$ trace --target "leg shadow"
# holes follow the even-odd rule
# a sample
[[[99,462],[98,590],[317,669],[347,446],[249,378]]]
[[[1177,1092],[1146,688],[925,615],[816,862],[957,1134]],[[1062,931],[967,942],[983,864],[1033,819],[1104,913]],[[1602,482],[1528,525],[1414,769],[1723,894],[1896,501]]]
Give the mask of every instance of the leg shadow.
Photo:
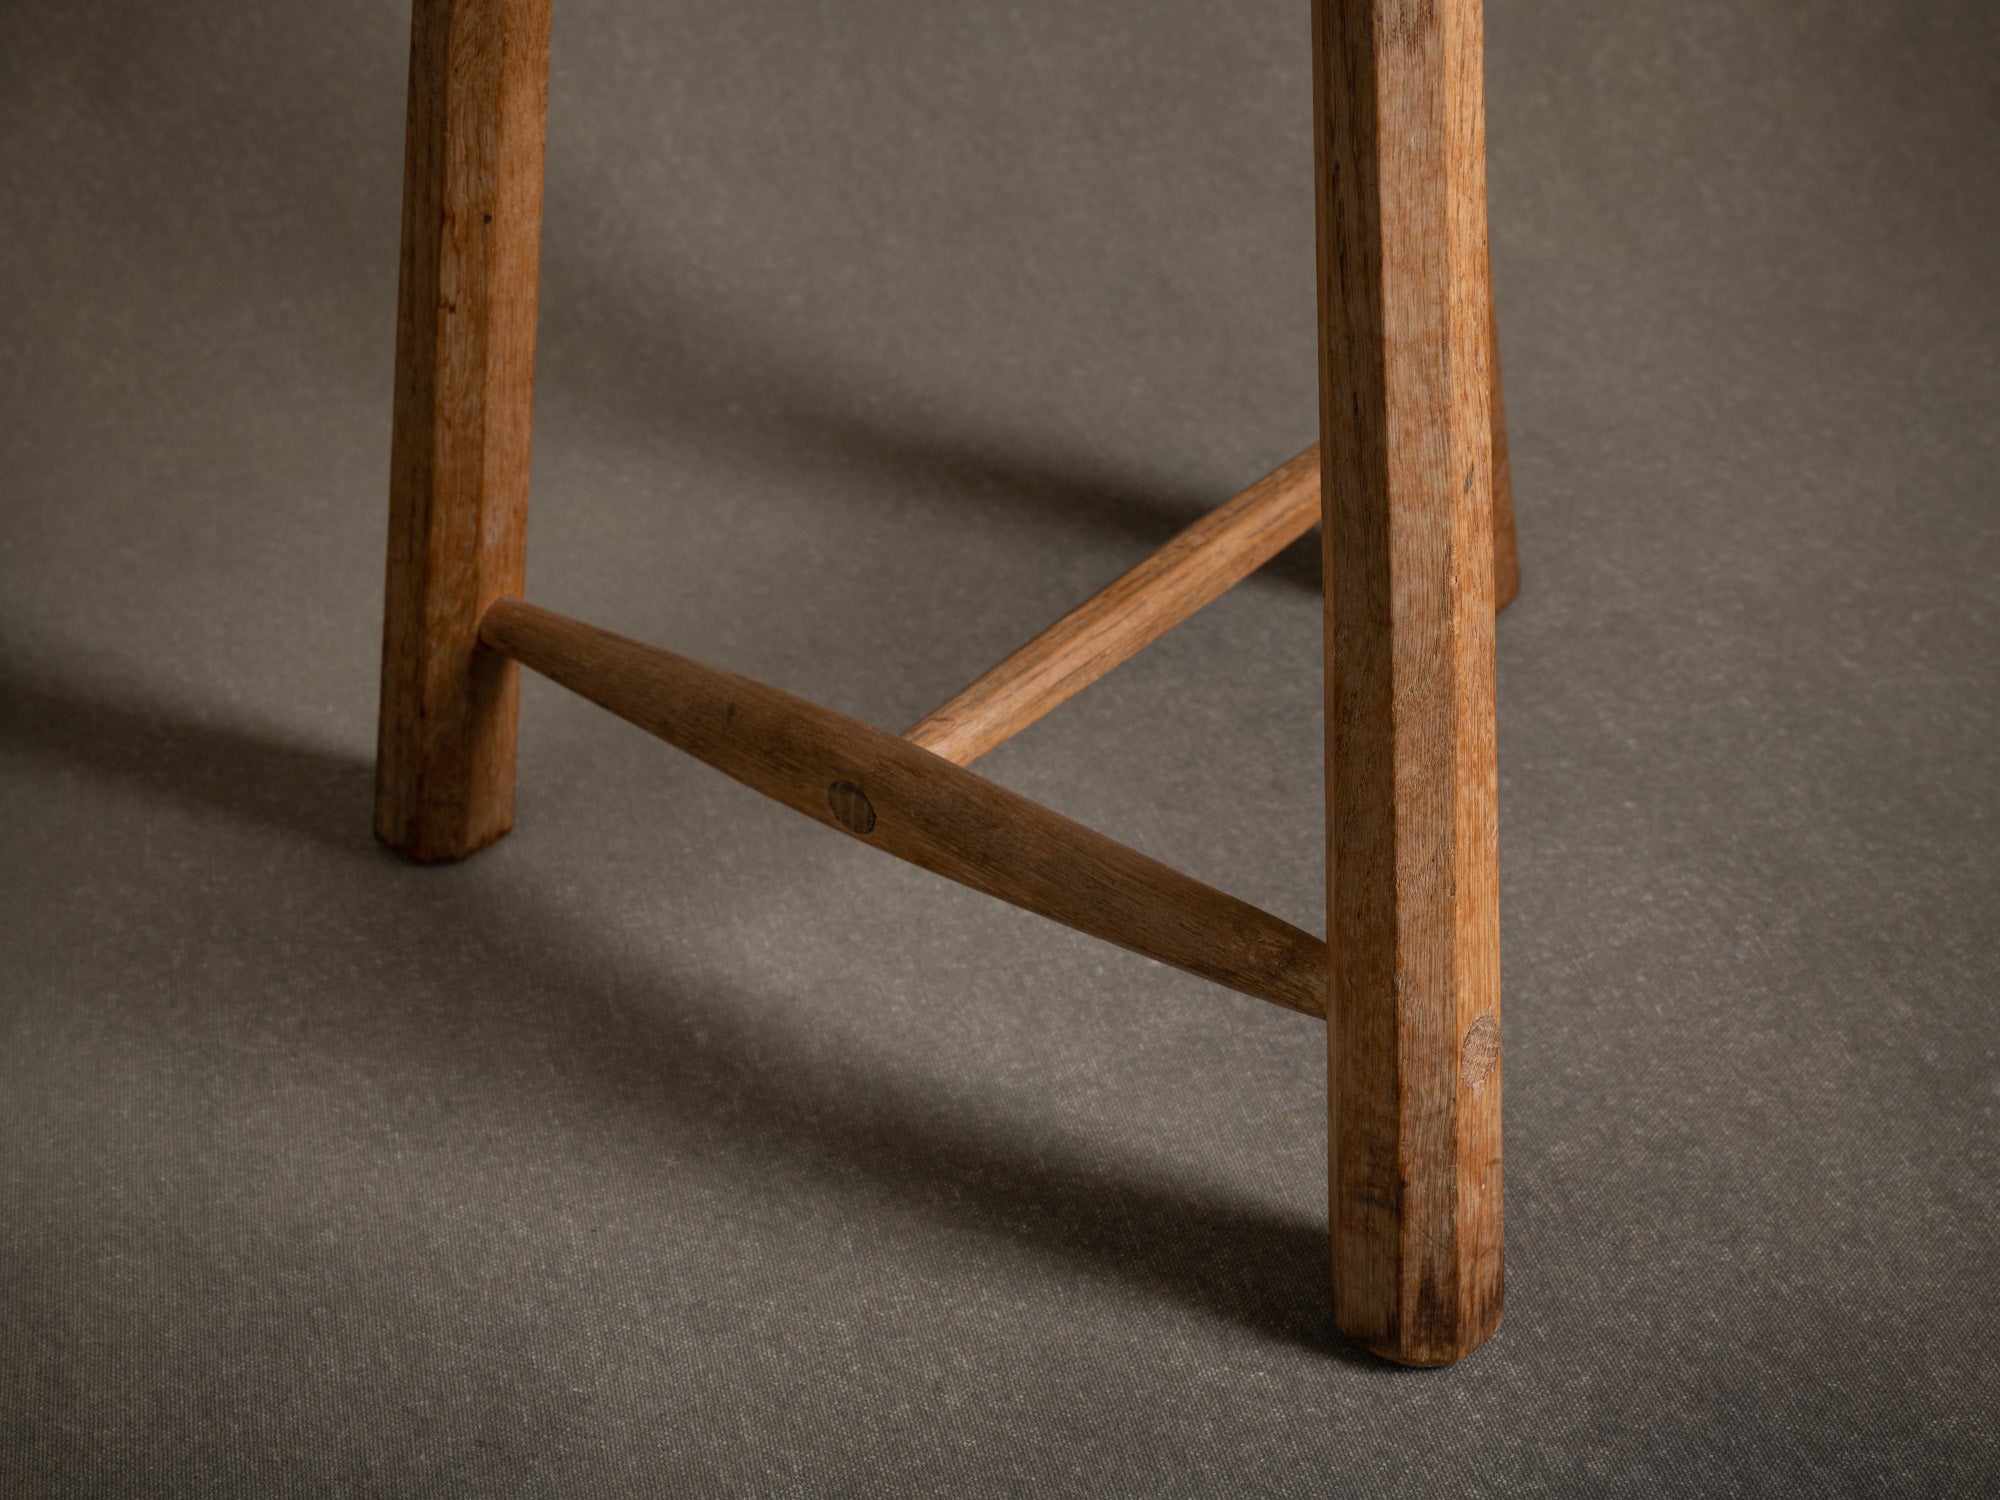
[[[194,811],[220,813],[231,819],[351,853],[374,849],[369,813],[374,771],[366,760],[271,736],[48,667],[32,668],[0,662],[0,746],[50,759],[94,777],[119,782],[161,801]]]
[[[921,410],[882,396],[832,370],[799,368],[796,355],[752,325],[674,297],[666,266],[658,286],[644,301],[621,300],[576,252],[555,244],[544,251],[551,281],[593,288],[598,300],[567,307],[574,347],[589,350],[569,379],[588,385],[590,418],[615,442],[636,443],[670,429],[731,449],[781,453],[806,466],[838,468],[904,493],[914,485],[969,503],[1020,512],[1047,526],[1053,547],[1063,535],[1089,534],[1134,545],[1135,562],[1232,496],[1115,464],[1093,451],[1063,453],[1051,434],[1009,435],[941,406]],[[1267,565],[1266,572],[1290,585],[1318,587],[1320,567],[1316,534]],[[1241,475],[1238,490],[1298,451],[1296,443],[1271,456],[1265,469]],[[558,359],[573,346],[566,340],[550,352]]]
[[[1233,1193],[1185,1183],[957,1097],[811,1031],[803,1018],[759,996],[677,981],[598,952],[532,888],[441,878],[424,893],[422,921],[412,922],[407,889],[369,835],[370,767],[354,758],[258,734],[152,701],[106,701],[45,674],[0,676],[0,741],[179,805],[384,861],[381,901],[358,903],[365,929],[353,932],[413,978],[409,994],[359,984],[325,1001],[349,1013],[314,1032],[382,1067],[412,1060],[434,1076],[463,1075],[471,1058],[495,1110],[507,1108],[519,1077],[548,1078],[551,1057],[575,1109],[618,1136],[755,1161],[882,1208],[1007,1243],[1082,1275],[1122,1284],[1275,1341],[1379,1368],[1332,1330],[1324,1224]],[[251,994],[214,993],[208,1004],[254,1004]],[[265,926],[246,912],[245,934]]]

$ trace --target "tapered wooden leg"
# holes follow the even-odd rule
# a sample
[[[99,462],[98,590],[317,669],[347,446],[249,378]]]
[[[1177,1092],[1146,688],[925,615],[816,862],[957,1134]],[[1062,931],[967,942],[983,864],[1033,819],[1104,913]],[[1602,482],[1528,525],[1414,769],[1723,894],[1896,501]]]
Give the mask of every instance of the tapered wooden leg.
[[[1503,1314],[1493,605],[1495,594],[1480,0],[1314,0],[1326,575],[1329,913],[1330,1212],[1336,1321],[1347,1337],[1394,1361],[1432,1366],[1461,1358],[1494,1332]]]
[[[478,620],[493,598],[520,592],[523,577],[551,0],[415,0],[408,106],[384,643],[376,789],[376,833],[384,843],[420,862],[464,858],[502,836],[512,824],[518,666],[478,643]]]

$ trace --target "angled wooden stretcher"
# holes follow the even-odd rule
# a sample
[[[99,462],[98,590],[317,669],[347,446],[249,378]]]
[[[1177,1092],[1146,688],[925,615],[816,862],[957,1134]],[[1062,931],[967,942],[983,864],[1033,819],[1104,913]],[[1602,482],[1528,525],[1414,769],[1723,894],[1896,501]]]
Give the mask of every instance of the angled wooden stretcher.
[[[1459,1359],[1495,1331],[1503,1311],[1493,614],[1519,583],[1493,327],[1486,231],[1481,0],[1313,0],[1321,388],[1320,442],[1211,513],[899,737],[749,680],[554,614],[522,600],[551,0],[415,0],[409,97],[376,820],[380,840],[416,861],[462,860],[508,832],[513,814],[518,667],[525,664],[770,797],[869,845],[1098,937],[1328,1023],[1332,1277],[1336,1321],[1347,1337],[1392,1360],[1429,1366]],[[1238,582],[1319,521],[1324,523],[1329,944],[976,775],[966,767]]]

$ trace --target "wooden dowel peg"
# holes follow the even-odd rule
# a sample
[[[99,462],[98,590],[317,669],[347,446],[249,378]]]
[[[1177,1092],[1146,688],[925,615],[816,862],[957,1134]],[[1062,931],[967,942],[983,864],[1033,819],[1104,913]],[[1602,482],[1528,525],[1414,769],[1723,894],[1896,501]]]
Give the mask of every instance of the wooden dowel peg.
[[[1307,532],[1319,520],[1317,452],[1310,448],[1174,537],[1166,545],[981,676],[905,733],[907,739],[964,766],[1003,743],[1217,598]]]

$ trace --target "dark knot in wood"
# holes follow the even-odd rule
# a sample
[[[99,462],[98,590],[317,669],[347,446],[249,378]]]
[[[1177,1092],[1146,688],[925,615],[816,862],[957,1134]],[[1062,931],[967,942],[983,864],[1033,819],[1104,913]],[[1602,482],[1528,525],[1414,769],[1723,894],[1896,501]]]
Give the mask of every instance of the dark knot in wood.
[[[871,802],[861,788],[847,781],[836,781],[830,785],[828,793],[829,807],[840,824],[857,835],[867,835],[876,827],[877,817]]]

